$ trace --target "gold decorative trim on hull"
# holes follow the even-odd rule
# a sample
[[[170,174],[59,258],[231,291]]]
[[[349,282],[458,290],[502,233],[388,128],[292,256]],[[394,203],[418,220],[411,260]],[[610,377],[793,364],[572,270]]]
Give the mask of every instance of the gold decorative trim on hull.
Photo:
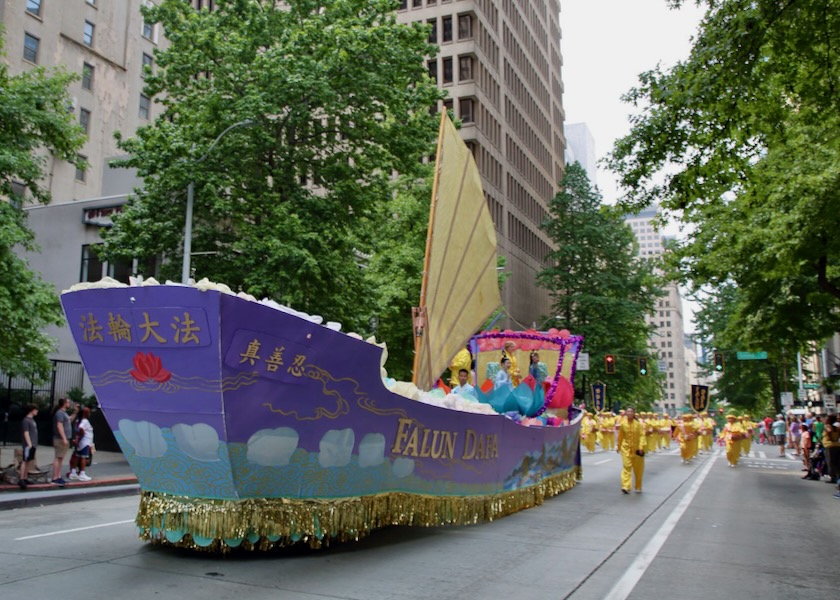
[[[491,521],[542,504],[545,499],[571,489],[583,477],[579,466],[568,471],[547,477],[538,484],[517,490],[482,496],[434,496],[396,492],[353,498],[295,500],[280,498],[253,499],[238,501],[199,499],[143,491],[136,521],[141,531],[140,537],[146,541],[213,552],[229,552],[233,546],[249,550],[264,550],[301,543],[317,549],[334,541],[357,541],[376,529],[393,525],[428,527],[447,525],[469,525]],[[179,540],[171,541],[179,532],[185,532]],[[197,543],[197,539],[208,543]]]

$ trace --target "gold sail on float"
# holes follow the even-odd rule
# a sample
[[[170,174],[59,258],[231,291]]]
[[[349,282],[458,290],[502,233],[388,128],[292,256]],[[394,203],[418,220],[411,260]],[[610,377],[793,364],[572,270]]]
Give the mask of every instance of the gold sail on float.
[[[496,268],[496,237],[493,221],[487,206],[477,167],[470,152],[444,110],[441,117],[438,146],[419,310],[415,308],[415,351],[413,381],[420,389],[429,389],[448,366],[451,360],[501,303]]]

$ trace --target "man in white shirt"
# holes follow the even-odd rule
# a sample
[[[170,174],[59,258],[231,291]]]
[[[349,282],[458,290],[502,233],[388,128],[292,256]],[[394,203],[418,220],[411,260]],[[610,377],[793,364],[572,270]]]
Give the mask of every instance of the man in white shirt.
[[[469,373],[466,369],[460,369],[458,373],[458,379],[459,385],[453,388],[451,393],[461,395],[468,395],[475,396],[475,387],[468,383]]]

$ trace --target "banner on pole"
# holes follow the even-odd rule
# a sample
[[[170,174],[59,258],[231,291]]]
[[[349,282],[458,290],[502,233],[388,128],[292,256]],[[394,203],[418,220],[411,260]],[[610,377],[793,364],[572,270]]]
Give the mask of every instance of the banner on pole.
[[[606,403],[606,384],[599,382],[595,382],[591,387],[594,408],[596,412],[600,412],[603,410]]]
[[[691,405],[693,410],[699,413],[704,412],[707,410],[709,402],[708,393],[708,386],[698,385],[691,385]]]

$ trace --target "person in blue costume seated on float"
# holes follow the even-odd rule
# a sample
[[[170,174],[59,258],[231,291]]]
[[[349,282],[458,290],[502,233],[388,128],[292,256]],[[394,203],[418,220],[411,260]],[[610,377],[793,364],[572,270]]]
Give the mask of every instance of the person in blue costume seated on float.
[[[537,386],[542,386],[548,376],[546,364],[541,362],[537,351],[532,351],[529,356],[529,375],[534,378]]]
[[[461,368],[458,372],[458,385],[452,388],[451,393],[464,397],[468,397],[475,400],[477,396],[474,386],[468,382],[469,377],[469,373],[466,368]]]
[[[476,390],[479,401],[489,404],[500,414],[515,413],[516,415],[535,416],[544,405],[544,392],[541,386],[537,386],[533,389],[527,384],[515,386],[510,373],[511,361],[508,356],[503,355],[499,370],[493,377],[493,389],[486,394],[480,390]]]

